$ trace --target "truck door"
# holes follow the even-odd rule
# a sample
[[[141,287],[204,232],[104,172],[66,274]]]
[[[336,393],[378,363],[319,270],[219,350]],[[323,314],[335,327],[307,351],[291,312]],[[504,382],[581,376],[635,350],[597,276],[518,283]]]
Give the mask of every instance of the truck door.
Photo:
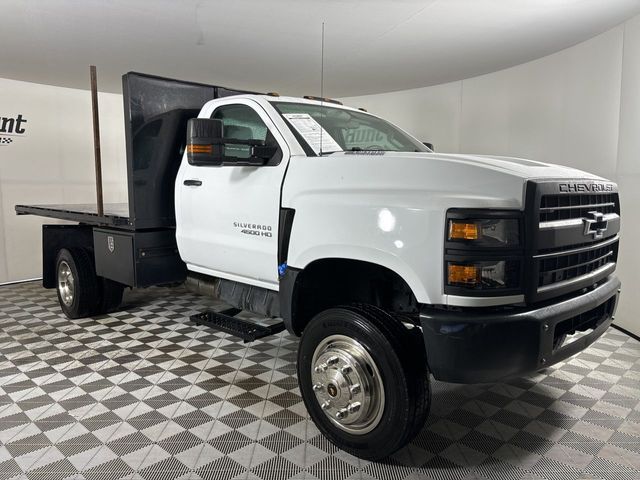
[[[278,225],[281,197],[281,187],[290,153],[286,142],[261,105],[251,99],[236,99],[230,98],[215,103],[213,112],[204,110],[199,115],[223,120],[224,136],[228,138],[262,140],[277,147],[277,153],[263,166],[200,166],[190,165],[184,156],[176,181],[176,202],[177,238],[179,251],[189,270],[273,289],[278,289],[277,255],[278,249]],[[225,154],[240,157],[249,156],[249,147],[242,145],[227,145]]]

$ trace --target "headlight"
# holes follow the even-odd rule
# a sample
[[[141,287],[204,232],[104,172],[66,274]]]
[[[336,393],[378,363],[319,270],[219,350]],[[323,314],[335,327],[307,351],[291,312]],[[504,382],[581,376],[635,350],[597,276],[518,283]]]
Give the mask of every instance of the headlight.
[[[517,247],[520,243],[518,219],[512,218],[509,219],[501,218],[495,219],[449,219],[448,230],[448,241],[463,242],[484,247]]]
[[[445,240],[444,277],[445,293],[456,295],[487,296],[496,295],[509,295],[522,293],[524,256],[524,239],[522,235],[523,215],[518,211],[508,211],[469,209],[452,209],[447,212]]]
[[[520,262],[516,260],[498,260],[496,261],[487,261],[447,262],[447,283],[451,286],[475,289],[503,289],[518,288],[520,279]]]

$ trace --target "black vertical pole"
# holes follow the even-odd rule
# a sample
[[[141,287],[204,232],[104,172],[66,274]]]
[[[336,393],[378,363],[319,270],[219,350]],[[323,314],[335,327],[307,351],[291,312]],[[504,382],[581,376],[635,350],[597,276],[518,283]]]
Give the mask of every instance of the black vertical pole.
[[[92,102],[93,124],[94,149],[96,184],[97,206],[97,214],[100,216],[104,216],[103,194],[101,162],[101,150],[100,143],[99,120],[98,101],[97,88],[97,78],[96,67],[92,65],[90,67],[91,95]]]

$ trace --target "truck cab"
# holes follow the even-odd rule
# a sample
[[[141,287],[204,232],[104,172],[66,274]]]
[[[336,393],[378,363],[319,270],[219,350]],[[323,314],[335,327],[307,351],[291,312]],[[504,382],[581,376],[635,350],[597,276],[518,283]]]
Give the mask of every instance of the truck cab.
[[[59,234],[44,247],[45,286],[57,287],[64,310],[68,284],[55,283],[63,266],[77,279],[94,277],[123,286],[146,286],[180,280],[221,299],[236,311],[247,310],[267,318],[282,318],[282,327],[301,338],[298,351],[298,379],[306,407],[319,428],[334,444],[362,458],[381,459],[405,445],[421,429],[430,407],[430,376],[443,381],[465,383],[492,382],[541,370],[586,348],[604,333],[613,320],[621,284],[615,276],[620,228],[620,207],[616,183],[567,167],[517,158],[436,153],[402,129],[373,114],[326,99],[284,97],[236,92],[231,95],[215,95],[187,122],[187,109],[173,115],[171,135],[147,121],[136,131],[138,148],[171,137],[160,179],[163,189],[137,191],[155,186],[151,169],[136,168],[159,157],[130,148],[130,202],[137,204],[137,214],[93,228],[93,241],[85,223],[71,252]],[[17,212],[56,216],[52,209],[18,206]],[[149,224],[142,213],[159,209],[166,214],[158,224]],[[109,259],[120,247],[122,241],[127,258],[118,262]],[[213,314],[213,318],[229,321],[228,314]],[[88,261],[88,273],[77,270]]]

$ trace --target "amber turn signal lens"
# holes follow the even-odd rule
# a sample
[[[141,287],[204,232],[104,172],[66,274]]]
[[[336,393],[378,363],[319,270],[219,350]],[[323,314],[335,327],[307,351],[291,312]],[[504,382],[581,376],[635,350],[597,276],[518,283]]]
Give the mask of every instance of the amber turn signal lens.
[[[480,268],[474,265],[466,265],[448,264],[448,283],[451,285],[459,284],[472,285],[479,283],[480,273]]]
[[[189,144],[188,146],[187,144],[187,151],[188,153],[197,154],[211,154],[213,150],[211,145],[210,145]]]
[[[479,237],[479,225],[476,223],[470,223],[467,221],[462,221],[450,220],[449,227],[449,240],[477,240]]]

